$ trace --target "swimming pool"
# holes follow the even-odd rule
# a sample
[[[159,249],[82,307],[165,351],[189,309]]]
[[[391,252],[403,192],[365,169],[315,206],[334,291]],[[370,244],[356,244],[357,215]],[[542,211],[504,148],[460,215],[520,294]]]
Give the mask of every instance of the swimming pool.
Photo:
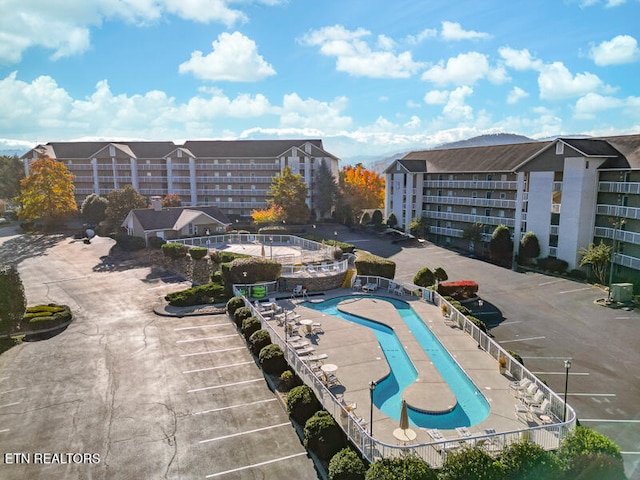
[[[375,406],[391,418],[399,419],[401,406],[401,393],[417,379],[417,372],[399,340],[391,328],[381,323],[339,311],[338,304],[343,301],[358,298],[370,298],[391,303],[418,341],[457,399],[456,407],[449,412],[438,414],[429,413],[409,408],[409,422],[419,427],[449,429],[477,424],[488,416],[490,407],[486,399],[415,312],[408,303],[396,299],[369,295],[364,296],[354,295],[335,298],[316,303],[304,302],[303,306],[371,328],[374,332],[391,370],[390,374],[377,384],[373,397]]]

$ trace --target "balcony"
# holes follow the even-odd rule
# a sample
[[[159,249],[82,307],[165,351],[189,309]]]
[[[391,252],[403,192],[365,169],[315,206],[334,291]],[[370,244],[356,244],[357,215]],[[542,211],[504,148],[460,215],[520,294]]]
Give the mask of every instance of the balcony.
[[[635,257],[618,253],[613,254],[613,263],[620,265],[638,270],[640,270],[640,258]]]
[[[613,239],[615,234],[615,239],[619,241],[640,245],[640,233],[631,232],[623,230],[606,227],[595,227],[594,232],[594,236],[604,238]]]
[[[244,189],[224,189],[202,188],[197,188],[197,195],[210,195],[221,196],[226,195],[251,197],[252,196],[267,196],[267,190],[265,189],[258,190]]]
[[[423,200],[427,203],[450,205],[461,205],[481,207],[505,208],[514,209],[516,206],[516,200],[500,199],[491,199],[476,197],[437,196],[426,196]]]
[[[622,193],[640,194],[640,182],[599,182],[598,186],[598,190],[601,192]]]
[[[200,172],[208,170],[222,170],[226,171],[243,170],[251,171],[252,170],[259,171],[269,170],[275,172],[280,172],[280,165],[273,163],[268,164],[260,163],[250,164],[252,163],[220,163],[216,164],[212,163],[197,163],[197,171]]]
[[[491,181],[455,180],[427,180],[423,182],[425,187],[434,188],[470,189],[497,190],[517,190],[517,181]]]
[[[167,193],[167,189],[155,188],[141,188],[140,187],[139,192],[144,195],[166,195]]]
[[[615,217],[620,217],[632,219],[640,219],[640,208],[620,206],[609,205],[599,204],[596,208],[596,213],[600,215],[605,215]]]
[[[90,164],[68,164],[66,165],[68,169],[68,170],[72,172],[76,171],[85,170],[90,170],[94,167]]]
[[[144,163],[138,163],[137,167],[139,171],[140,170],[166,170],[166,165],[163,163],[148,164]]]
[[[503,224],[509,227],[515,227],[515,219],[511,218],[490,216],[474,215],[449,212],[425,211],[424,214],[429,218],[470,223],[479,223],[493,225],[498,225]]]
[[[429,232],[433,234],[443,235],[453,237],[462,238],[463,234],[463,230],[459,229],[447,228],[443,227],[429,226]]]

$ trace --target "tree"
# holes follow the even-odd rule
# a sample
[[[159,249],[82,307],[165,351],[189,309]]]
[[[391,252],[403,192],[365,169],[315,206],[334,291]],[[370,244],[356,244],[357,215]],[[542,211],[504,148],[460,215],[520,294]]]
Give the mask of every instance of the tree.
[[[364,480],[367,468],[362,460],[355,451],[347,447],[335,454],[331,459],[329,463],[328,474],[329,480]]]
[[[343,168],[339,175],[339,192],[340,202],[344,205],[348,206],[350,211],[354,214],[359,214],[362,210],[380,208],[384,206],[385,185],[384,178],[372,171],[368,170],[358,163],[355,167],[351,166],[347,166]],[[343,207],[344,212],[349,211]]]
[[[180,207],[181,205],[181,199],[179,195],[180,194],[166,194],[162,200],[162,207],[164,208],[175,207]]]
[[[513,243],[511,239],[511,235],[509,229],[503,224],[496,226],[490,241],[490,253],[492,258],[498,262],[505,263],[510,259],[513,251]]]
[[[31,163],[30,174],[20,182],[21,188],[18,200],[21,204],[21,209],[19,213],[19,218],[26,220],[42,219],[46,225],[51,225],[68,215],[77,212],[77,207],[74,196],[73,176],[68,170],[64,163],[46,157],[42,157]]]
[[[273,204],[266,209],[254,210],[251,214],[253,220],[256,225],[272,224],[275,223],[280,222],[285,218],[284,213],[282,207]]]
[[[111,229],[118,229],[128,214],[132,209],[143,208],[148,208],[148,203],[147,198],[139,193],[132,185],[127,185],[122,189],[110,191],[107,197],[108,205],[106,212],[106,219]]]
[[[539,243],[537,237],[533,231],[528,231],[522,238],[520,242],[520,255],[525,259],[537,258],[540,254],[540,248]]]
[[[274,177],[273,181],[268,191],[270,197],[267,201],[271,205],[282,209],[283,215],[287,223],[293,224],[306,223],[309,219],[310,213],[306,201],[308,193],[307,185],[302,179],[302,174],[293,174],[292,170],[288,166],[283,169],[281,174]]]
[[[25,177],[24,166],[21,160],[16,156],[0,156],[0,199],[12,199],[20,194],[20,181]]]
[[[601,240],[598,245],[591,243],[587,249],[583,248],[578,252],[581,256],[579,266],[589,265],[590,266],[594,276],[600,284],[607,284],[608,280],[607,275],[610,263],[612,251],[612,246],[606,244]]]
[[[397,218],[394,213],[391,213],[388,218],[387,221],[387,223],[388,227],[393,228],[394,228],[397,226],[398,222]]]
[[[502,465],[491,457],[487,452],[478,447],[471,448],[467,447],[447,455],[445,462],[441,471],[440,480],[466,480],[470,479],[479,480],[501,480],[503,477]]]
[[[85,198],[81,206],[81,213],[85,220],[90,224],[97,225],[106,218],[106,210],[108,206],[108,200],[104,197],[102,197],[94,193],[92,193]]]
[[[569,474],[567,478],[582,478],[590,480],[605,479],[624,479],[622,455],[619,447],[607,437],[589,428],[578,426],[564,438],[557,452],[557,456],[562,466],[563,470]]]
[[[533,480],[557,478],[560,470],[558,462],[554,454],[544,449],[537,444],[525,440],[509,445],[502,453],[500,459],[504,469],[505,476],[505,480]]]
[[[313,205],[318,214],[318,218],[324,218],[328,212],[329,214],[335,205],[338,192],[338,187],[337,182],[330,169],[327,162],[321,162],[315,174],[314,189],[314,200]]]
[[[418,271],[414,277],[413,282],[416,286],[426,287],[434,285],[436,280],[436,277],[433,271],[426,266]]]
[[[441,267],[437,267],[434,271],[435,280],[438,282],[443,282],[448,280],[448,276],[445,270]]]
[[[0,329],[7,337],[18,328],[24,316],[26,308],[26,302],[23,285],[16,267],[12,266],[2,266],[0,269]]]
[[[428,227],[428,222],[427,217],[421,216],[415,218],[409,225],[409,231],[412,235],[420,237],[425,238]]]

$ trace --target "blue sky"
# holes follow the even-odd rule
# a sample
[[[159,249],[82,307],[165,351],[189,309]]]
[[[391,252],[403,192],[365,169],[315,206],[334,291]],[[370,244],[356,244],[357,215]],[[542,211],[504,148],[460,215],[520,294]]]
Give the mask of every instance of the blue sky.
[[[610,135],[640,133],[640,0],[474,0],[390,1],[368,0],[3,0],[0,4],[0,148],[29,148],[40,142],[88,139],[133,139],[182,141],[187,139],[322,138],[328,151],[346,159],[362,155],[380,156],[433,146],[486,133],[509,132],[540,138],[564,134]]]

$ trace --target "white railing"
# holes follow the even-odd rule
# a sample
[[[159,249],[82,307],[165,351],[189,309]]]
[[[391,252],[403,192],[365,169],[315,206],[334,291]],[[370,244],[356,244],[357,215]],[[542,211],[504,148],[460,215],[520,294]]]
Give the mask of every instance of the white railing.
[[[640,258],[635,257],[628,255],[617,253],[613,253],[613,263],[635,269],[640,270]]]
[[[409,454],[418,456],[434,467],[441,467],[446,456],[447,448],[456,444],[461,439],[452,439],[407,446],[401,446],[384,443],[369,435],[365,427],[356,421],[332,393],[311,370],[282,336],[282,332],[276,329],[272,325],[239,289],[233,286],[234,295],[243,297],[244,303],[261,322],[262,328],[269,332],[272,342],[280,346],[288,363],[305,384],[311,388],[320,402],[342,428],[349,439],[368,461],[373,462],[379,458],[392,457]],[[393,281],[383,277],[365,276],[358,276],[362,283],[376,283],[381,290],[389,290],[392,282],[405,293],[437,306],[447,305],[452,321],[456,323],[477,342],[479,346],[495,358],[503,357],[507,359],[507,368],[516,379],[528,378],[544,391],[550,402],[550,412],[558,419],[563,417],[565,405],[562,399],[513,358],[497,343],[470,321],[435,291],[410,284]],[[576,422],[575,410],[566,404],[567,421],[549,425],[545,425],[487,435],[477,435],[464,438],[465,443],[476,445],[490,443],[493,447],[492,451],[497,454],[504,448],[525,438],[548,450],[558,448],[561,440],[575,428]]]
[[[433,234],[443,235],[452,237],[461,238],[463,237],[463,230],[444,227],[429,226],[429,232]]]
[[[640,233],[631,232],[623,230],[606,227],[595,227],[594,232],[594,236],[599,237],[607,238],[611,239],[615,237],[616,240],[628,243],[636,244],[640,245]]]
[[[599,182],[598,187],[601,192],[623,193],[640,194],[640,182]]]
[[[423,182],[425,187],[434,188],[445,188],[468,189],[499,190],[516,190],[517,186],[517,181],[496,181],[452,180],[427,180]]]
[[[489,207],[514,209],[516,206],[516,201],[508,199],[488,199],[484,197],[471,197],[449,196],[434,196],[433,195],[424,197],[424,201],[427,203],[453,205],[460,205],[482,207]]]
[[[429,218],[449,220],[470,223],[479,223],[493,225],[498,225],[503,224],[509,227],[515,227],[515,219],[511,218],[503,217],[488,216],[465,214],[450,212],[440,212],[429,210],[423,212]]]
[[[560,214],[561,212],[561,204],[552,204],[551,207],[551,212],[556,214]]]
[[[640,219],[640,208],[614,205],[598,204],[596,208],[596,214],[615,216],[616,217],[622,217],[632,219]]]
[[[552,191],[557,192],[555,191],[561,192],[562,190],[562,181],[554,181],[552,185]]]

